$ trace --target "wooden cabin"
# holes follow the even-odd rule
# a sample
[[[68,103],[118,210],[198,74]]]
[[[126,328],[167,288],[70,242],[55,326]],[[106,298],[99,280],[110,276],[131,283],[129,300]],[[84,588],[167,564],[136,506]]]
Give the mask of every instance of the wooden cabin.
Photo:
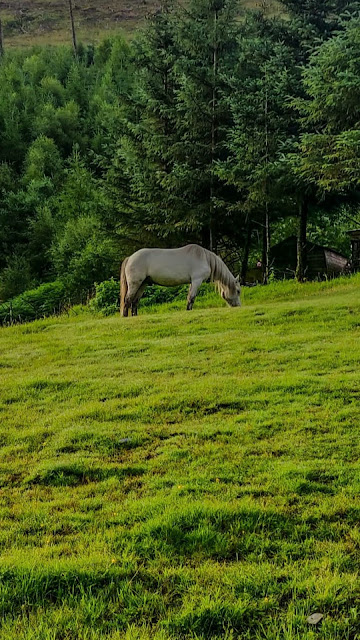
[[[327,248],[308,241],[306,247],[306,279],[311,280],[322,279],[326,277],[334,277],[350,271],[350,263],[349,259],[333,249]],[[296,236],[291,236],[271,248],[270,254],[270,263],[277,278],[292,278],[295,276],[297,263],[297,240]],[[360,245],[360,230],[359,232],[359,247]]]

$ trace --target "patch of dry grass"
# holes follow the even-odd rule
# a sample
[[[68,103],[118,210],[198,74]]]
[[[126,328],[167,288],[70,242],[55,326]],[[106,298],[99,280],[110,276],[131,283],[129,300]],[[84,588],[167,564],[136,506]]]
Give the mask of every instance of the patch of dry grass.
[[[4,26],[5,45],[13,47],[27,47],[35,45],[58,44],[71,43],[71,33],[67,0],[9,0],[5,3],[0,1],[0,13]],[[159,5],[159,0],[76,0],[74,12],[77,31],[79,41],[86,43],[96,43],[108,35],[120,32],[129,37],[143,21],[147,15],[152,13]],[[245,0],[241,4],[245,9],[254,8],[259,8],[264,5],[264,0]],[[276,12],[278,8],[278,0],[265,0],[270,13]]]

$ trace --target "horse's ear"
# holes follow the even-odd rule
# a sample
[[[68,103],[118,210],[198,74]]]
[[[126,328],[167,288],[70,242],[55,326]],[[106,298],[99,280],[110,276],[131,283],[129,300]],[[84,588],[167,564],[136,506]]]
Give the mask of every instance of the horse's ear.
[[[236,282],[238,282],[240,281],[240,276],[239,275],[235,278]]]

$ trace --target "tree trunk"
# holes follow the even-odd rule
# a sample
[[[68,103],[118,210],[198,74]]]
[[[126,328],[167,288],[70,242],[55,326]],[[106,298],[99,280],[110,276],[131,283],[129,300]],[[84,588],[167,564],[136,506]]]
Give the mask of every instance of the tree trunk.
[[[307,245],[307,231],[308,209],[308,202],[306,198],[305,198],[300,201],[299,206],[299,222],[297,242],[297,260],[296,279],[300,282],[304,282],[306,273],[307,263],[306,247]]]
[[[201,233],[201,243],[204,248],[211,250],[212,240],[210,231],[210,227],[207,225],[202,228]]]
[[[268,204],[266,204],[265,209],[264,219],[263,226],[263,239],[262,262],[263,284],[267,285],[269,281],[270,269],[270,260],[269,256],[270,250],[270,234],[269,213]]]
[[[213,250],[215,241],[214,234],[214,197],[215,193],[214,186],[214,178],[213,171],[216,152],[216,145],[217,127],[216,118],[217,96],[217,84],[218,62],[218,49],[217,34],[218,12],[215,8],[214,17],[214,29],[213,52],[213,75],[212,98],[212,110],[211,133],[211,164],[210,187],[209,227],[209,247],[211,251]]]
[[[246,284],[246,276],[248,269],[249,254],[250,252],[251,233],[252,231],[250,221],[250,217],[248,215],[246,225],[246,234],[244,252],[244,256],[242,261],[241,272],[241,284],[244,285]]]
[[[78,52],[76,34],[74,19],[73,10],[73,4],[72,0],[69,0],[69,10],[71,23],[72,33],[72,38],[74,53],[76,57]]]
[[[269,281],[269,268],[270,234],[269,211],[269,200],[268,177],[269,155],[269,132],[268,111],[269,107],[268,96],[268,71],[266,63],[264,76],[265,90],[264,113],[264,123],[265,145],[265,181],[264,185],[265,205],[265,209],[263,227],[263,243],[262,262],[263,284],[266,285]]]
[[[0,56],[1,58],[4,54],[4,50],[3,35],[3,27],[1,17],[0,19]]]

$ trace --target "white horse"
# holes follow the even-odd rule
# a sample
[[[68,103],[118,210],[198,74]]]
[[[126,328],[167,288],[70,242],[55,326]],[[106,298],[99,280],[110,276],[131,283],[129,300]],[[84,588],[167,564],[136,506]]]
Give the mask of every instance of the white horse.
[[[130,307],[133,315],[137,315],[138,304],[147,284],[153,283],[165,286],[175,286],[189,283],[190,287],[187,299],[187,310],[191,310],[198,291],[203,281],[211,280],[216,283],[223,298],[231,307],[240,307],[240,290],[239,277],[235,278],[221,259],[212,252],[195,244],[191,244],[177,249],[141,249],[124,260],[121,267],[120,311],[123,316],[128,316]]]

